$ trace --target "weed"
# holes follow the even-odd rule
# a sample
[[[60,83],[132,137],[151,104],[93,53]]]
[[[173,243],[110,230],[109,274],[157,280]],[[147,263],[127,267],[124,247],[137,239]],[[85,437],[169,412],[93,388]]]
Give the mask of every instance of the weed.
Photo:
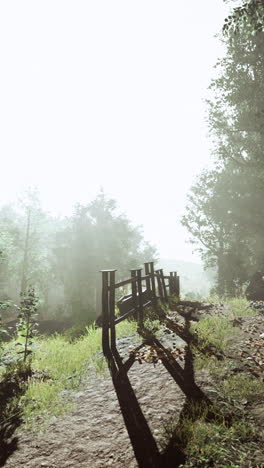
[[[36,316],[37,306],[38,299],[35,294],[34,289],[29,289],[27,293],[21,295],[21,300],[19,310],[19,316],[18,314],[19,321],[17,325],[17,340],[16,345],[22,348],[22,351],[18,351],[18,354],[22,354],[23,361],[25,362],[28,356],[32,354],[33,350],[34,338],[36,322],[35,320]]]
[[[230,307],[230,311],[233,317],[234,318],[243,317],[254,316],[258,314],[257,310],[250,307],[250,303],[246,300],[247,299],[242,297],[238,297],[236,298],[232,298],[226,301],[224,303]]]
[[[200,349],[212,345],[216,347],[220,351],[224,351],[230,339],[236,332],[232,324],[228,318],[224,317],[214,316],[216,317],[203,317],[200,321],[196,323],[191,326],[191,331],[196,333],[199,339]]]
[[[256,378],[250,375],[250,376],[243,374],[239,374],[235,375],[232,375],[227,378],[219,381],[220,389],[224,395],[229,395],[231,398],[239,400],[250,399],[256,395],[263,393],[263,382]]]
[[[73,342],[69,342],[67,338],[58,334],[53,336],[45,337],[40,337],[36,339],[36,350],[32,357],[32,366],[33,376],[23,397],[21,403],[23,410],[23,414],[27,427],[36,427],[36,421],[40,417],[45,420],[53,415],[57,416],[66,412],[71,404],[70,402],[65,404],[65,394],[70,394],[74,390],[79,389],[92,370],[101,375],[106,371],[107,366],[104,358],[101,352],[102,334],[102,330],[93,325],[86,328],[86,334]],[[136,333],[137,326],[136,322],[128,321],[124,321],[116,326],[117,337],[127,336]]]

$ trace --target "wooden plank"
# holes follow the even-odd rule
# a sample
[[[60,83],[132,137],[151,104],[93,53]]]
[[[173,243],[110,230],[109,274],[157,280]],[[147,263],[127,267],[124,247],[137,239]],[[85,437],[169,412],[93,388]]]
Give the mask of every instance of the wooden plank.
[[[130,284],[137,281],[137,277],[133,277],[135,278],[130,278],[126,280],[116,283],[115,286],[116,289],[120,287],[124,286],[128,284]]]
[[[149,275],[145,275],[147,276],[142,276],[141,279],[142,281],[149,280],[150,280],[151,276]]]
[[[162,283],[161,284],[160,270],[158,270],[154,273],[156,273],[156,275],[158,286],[158,290],[160,298],[164,297],[163,296]]]
[[[133,308],[135,309],[138,305],[139,307],[139,298],[138,294],[136,297],[135,306],[134,308],[132,293],[128,295],[124,296],[120,299],[117,302],[117,306],[121,315],[125,314],[127,312],[131,309]],[[150,292],[146,289],[142,291],[141,298],[143,304],[147,301],[151,300],[151,296]]]
[[[149,264],[147,261],[146,263],[144,263],[145,270],[146,282],[146,286],[147,290],[151,291],[151,281],[150,277],[151,279]]]
[[[138,323],[139,327],[141,327],[143,323],[143,293],[142,286],[141,273],[141,269],[138,269],[137,272],[138,280],[137,284],[138,290]]]
[[[111,348],[115,350],[116,348],[116,342],[115,321],[115,271],[111,271],[110,274],[110,281],[109,302],[109,317],[110,321],[111,337]]]
[[[154,266],[154,262],[149,262],[150,266],[151,283],[152,295],[153,293],[154,298],[156,298],[156,292],[155,277]]]
[[[109,313],[108,292],[108,271],[103,271],[102,274],[102,339],[103,355],[108,356],[110,351],[109,340]]]
[[[126,313],[119,317],[115,319],[115,325],[119,323],[124,320],[131,315],[133,315],[136,311],[136,309],[130,309],[130,310],[126,312]],[[152,304],[152,301],[150,300],[148,301],[141,306],[144,308]]]
[[[168,297],[166,289],[165,281],[163,273],[163,269],[161,269],[160,272],[161,282],[162,284],[163,294],[166,302],[168,302]]]
[[[125,296],[118,301],[117,302],[117,306],[121,315],[125,314],[128,311],[133,308],[133,298],[131,294],[126,296]]]
[[[130,310],[126,312],[126,313],[119,317],[115,319],[115,325],[126,319],[126,318],[135,313],[135,309],[130,309]]]

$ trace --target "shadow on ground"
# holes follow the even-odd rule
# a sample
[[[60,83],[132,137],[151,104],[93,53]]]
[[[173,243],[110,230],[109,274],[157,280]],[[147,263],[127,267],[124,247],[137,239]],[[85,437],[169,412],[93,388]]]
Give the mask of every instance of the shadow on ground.
[[[21,410],[19,405],[19,401],[26,389],[26,381],[29,376],[29,370],[18,371],[16,373],[8,372],[4,375],[0,384],[0,467],[4,466],[7,460],[10,456],[18,447],[18,438],[14,434],[15,430],[22,424]]]
[[[215,414],[212,403],[195,382],[194,374],[192,349],[191,345],[194,338],[190,331],[190,326],[191,312],[183,315],[185,322],[184,328],[180,330],[176,330],[177,324],[171,320],[166,321],[166,326],[170,328],[185,340],[187,344],[186,349],[184,367],[180,366],[169,349],[167,349],[154,337],[148,340],[147,344],[153,346],[158,353],[163,365],[180,388],[186,397],[186,401],[179,417],[178,422],[165,449],[162,453],[159,451],[155,440],[140,406],[128,377],[128,371],[135,361],[135,354],[146,342],[137,348],[128,360],[124,364],[115,346],[112,347],[107,356],[108,364],[116,393],[125,423],[133,448],[136,459],[140,468],[175,468],[185,463],[186,457],[184,451],[184,445],[175,434],[179,434],[183,420],[187,417],[192,420],[198,419],[201,415],[201,411],[207,410],[207,415],[206,419],[210,421],[215,419]]]

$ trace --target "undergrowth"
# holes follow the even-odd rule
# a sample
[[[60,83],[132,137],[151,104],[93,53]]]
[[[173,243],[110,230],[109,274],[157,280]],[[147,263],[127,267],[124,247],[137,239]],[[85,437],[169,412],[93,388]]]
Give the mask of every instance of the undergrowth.
[[[176,447],[185,453],[186,460],[183,466],[187,468],[205,468],[213,466],[220,468],[264,468],[262,461],[263,457],[264,431],[257,426],[247,409],[255,400],[264,401],[264,394],[263,381],[242,370],[237,373],[238,363],[234,360],[225,357],[228,353],[228,346],[232,343],[234,336],[239,333],[239,329],[236,325],[236,319],[255,316],[258,312],[249,307],[249,302],[243,298],[233,298],[223,302],[214,298],[214,303],[222,303],[225,307],[214,314],[202,316],[199,321],[191,324],[191,332],[196,335],[195,345],[191,345],[194,358],[194,367],[196,371],[203,369],[209,373],[210,391],[210,397],[214,403],[214,408],[209,407],[195,416],[195,418],[191,407],[179,420],[167,423],[164,428],[165,447],[168,440],[173,440]],[[207,420],[208,410],[215,412],[215,418]],[[227,414],[227,420],[222,416]],[[216,352],[220,353],[218,358]]]
[[[103,375],[106,369],[106,362],[101,352],[102,334],[102,330],[93,326],[86,328],[86,334],[73,342],[68,342],[67,337],[57,334],[52,336],[40,337],[35,340],[35,351],[32,357],[31,365],[32,375],[25,392],[20,401],[21,408],[26,427],[37,429],[36,422],[46,420],[52,416],[56,416],[64,414],[72,405],[70,397],[71,390],[79,390],[91,372],[95,372],[96,374]],[[117,325],[116,330],[117,337],[127,336],[136,333],[137,325],[135,321],[124,321]],[[7,345],[9,350],[9,354],[15,353],[14,346],[12,342]]]

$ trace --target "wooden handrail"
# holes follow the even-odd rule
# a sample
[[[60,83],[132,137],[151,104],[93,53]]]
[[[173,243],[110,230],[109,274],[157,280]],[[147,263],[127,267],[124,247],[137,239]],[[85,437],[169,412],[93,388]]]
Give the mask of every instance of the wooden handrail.
[[[141,326],[143,322],[144,309],[151,304],[156,305],[158,297],[166,302],[168,301],[168,296],[167,287],[170,295],[177,294],[179,297],[179,277],[176,272],[171,272],[169,276],[165,276],[162,269],[154,271],[154,262],[148,262],[144,264],[145,270],[145,274],[143,277],[141,269],[135,269],[131,270],[131,278],[115,283],[115,276],[116,270],[102,270],[102,329],[103,352],[106,357],[116,348],[116,337],[115,326],[133,314],[138,321],[138,325]],[[126,285],[131,285],[131,294],[127,294],[116,303],[115,298],[115,290]],[[117,317],[115,315],[115,306],[117,305],[121,315]],[[146,288],[141,288],[144,281]],[[158,289],[159,296],[155,293]],[[168,279],[168,284],[164,281]]]

